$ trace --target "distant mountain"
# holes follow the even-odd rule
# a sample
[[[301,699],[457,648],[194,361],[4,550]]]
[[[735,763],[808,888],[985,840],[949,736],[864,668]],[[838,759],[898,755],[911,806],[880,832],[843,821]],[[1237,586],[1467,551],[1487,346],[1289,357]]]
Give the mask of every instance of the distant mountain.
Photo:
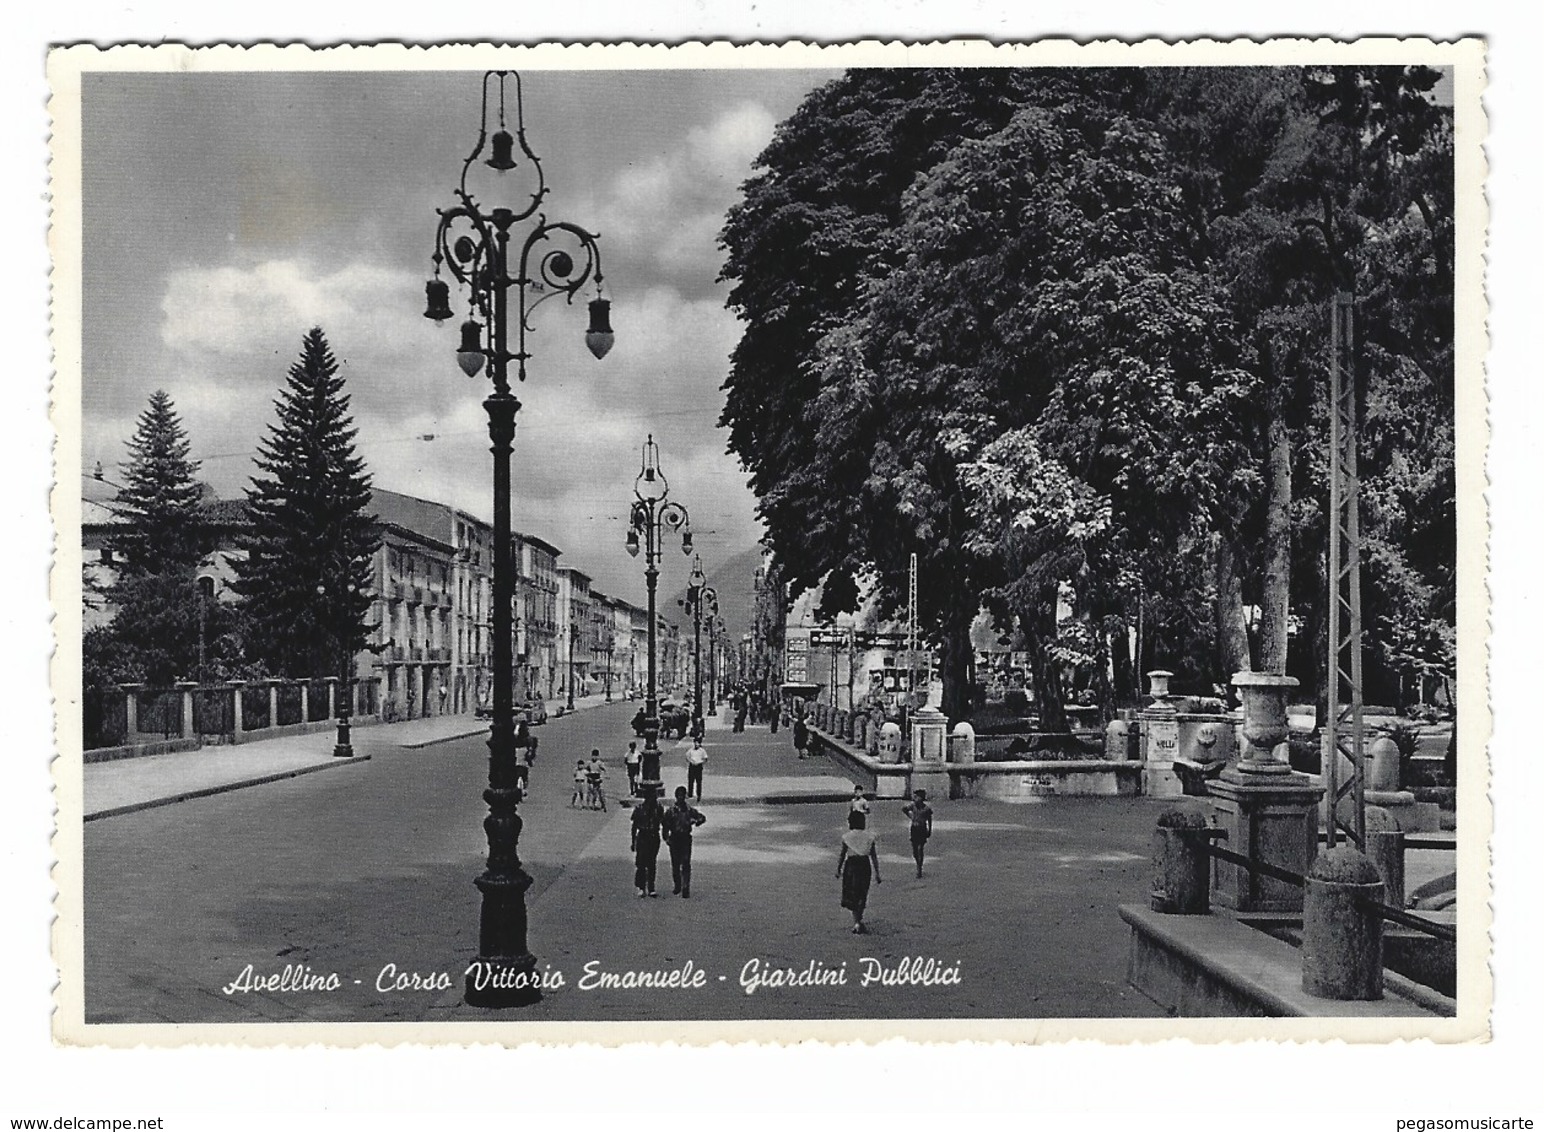
[[[720,613],[731,639],[738,640],[743,634],[751,631],[754,617],[754,595],[755,571],[762,563],[762,550],[759,544],[735,555],[711,571],[705,571],[707,582],[717,593]],[[689,634],[691,622],[678,602],[685,601],[686,588],[682,587],[662,603],[661,613],[681,626]]]

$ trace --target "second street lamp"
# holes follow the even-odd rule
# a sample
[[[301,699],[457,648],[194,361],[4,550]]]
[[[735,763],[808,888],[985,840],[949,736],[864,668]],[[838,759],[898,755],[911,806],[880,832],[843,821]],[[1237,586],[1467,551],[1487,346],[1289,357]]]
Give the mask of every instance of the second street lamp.
[[[490,811],[483,823],[489,847],[486,870],[474,880],[482,895],[478,951],[465,976],[466,1002],[490,1008],[529,1005],[541,997],[535,958],[528,952],[525,895],[532,881],[521,865],[517,847],[522,826],[513,697],[512,599],[516,588],[511,535],[511,452],[520,402],[510,393],[509,362],[515,362],[518,380],[526,380],[528,318],[541,303],[561,295],[570,304],[592,280],[595,286],[585,344],[600,359],[612,345],[608,301],[600,295],[602,277],[597,235],[568,222],[550,222],[536,211],[548,193],[540,162],[526,141],[520,76],[512,71],[489,71],[483,76],[481,133],[463,164],[454,206],[440,210],[435,236],[434,276],[426,285],[427,317],[439,323],[451,318],[450,284],[440,277],[443,267],[467,295],[470,316],[462,323],[456,362],[472,378],[486,366],[494,391],[484,402],[492,445],[494,494],[492,648],[493,705],[489,741],[489,784],[483,795]],[[471,177],[491,168],[496,182],[523,165],[528,184],[515,194],[516,207],[488,206],[474,195]],[[514,134],[506,126],[506,95],[513,92]],[[512,230],[529,219],[533,224],[513,249]],[[496,111],[498,125],[489,139],[490,108]]]
[[[666,530],[681,531],[682,551],[690,555],[692,547],[689,513],[684,506],[668,499],[669,488],[659,464],[659,451],[650,434],[643,448],[641,471],[635,481],[635,499],[631,509],[626,545],[629,554],[636,556],[644,550],[648,610],[647,633],[647,676],[644,731],[645,745],[642,753],[640,789],[643,797],[658,797],[662,786],[658,740],[660,726],[657,683],[657,630],[656,600],[662,536]]]

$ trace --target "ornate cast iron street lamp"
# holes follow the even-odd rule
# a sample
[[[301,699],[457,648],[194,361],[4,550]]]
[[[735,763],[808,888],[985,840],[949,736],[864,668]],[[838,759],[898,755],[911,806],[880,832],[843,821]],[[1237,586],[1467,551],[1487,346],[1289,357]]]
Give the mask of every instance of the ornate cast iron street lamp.
[[[626,544],[629,555],[638,556],[641,541],[645,553],[648,614],[648,660],[645,708],[645,745],[642,753],[640,790],[645,798],[658,796],[662,785],[658,741],[660,727],[657,690],[656,598],[662,537],[666,530],[681,532],[682,550],[689,555],[693,550],[688,511],[684,506],[668,499],[668,483],[659,467],[659,451],[650,434],[643,448],[641,471],[635,481],[635,500],[632,506]]]
[[[574,686],[575,660],[574,653],[575,645],[581,633],[578,624],[572,620],[573,613],[571,608],[568,638],[567,707],[568,712],[572,713],[575,709]]]
[[[724,646],[723,642],[724,626],[719,614],[716,593],[708,606],[710,615],[709,624],[709,673],[708,710],[709,714],[716,714],[722,686],[719,668],[719,660],[724,657],[726,670],[728,660],[724,655]]]
[[[315,586],[319,596],[331,597],[338,614],[339,642],[339,678],[334,757],[351,758],[354,753],[351,743],[351,722],[354,687],[354,654],[344,642],[348,632],[348,619],[351,600],[358,592],[358,584],[350,577],[347,561],[337,565],[328,580]]]
[[[709,615],[710,653],[712,628],[711,617],[717,612],[718,604],[716,590],[707,584],[699,556],[695,556],[684,605],[693,617],[694,638],[693,649],[693,668],[694,688],[692,718],[693,734],[699,737],[703,732],[703,676],[702,653],[702,623],[705,606]]]
[[[586,344],[598,359],[612,346],[608,299],[601,297],[602,272],[596,234],[568,222],[550,221],[537,211],[548,192],[540,162],[525,139],[521,78],[514,71],[492,71],[483,75],[481,132],[463,166],[454,206],[440,210],[435,236],[434,277],[426,285],[427,317],[439,323],[452,317],[444,268],[467,296],[469,311],[461,329],[456,361],[469,377],[476,377],[486,364],[494,391],[485,401],[493,454],[494,527],[492,637],[493,698],[485,830],[489,846],[486,870],[474,881],[482,894],[478,957],[466,972],[466,1002],[481,1007],[525,1006],[540,999],[535,959],[528,950],[525,893],[532,882],[517,856],[520,828],[513,694],[512,603],[515,585],[511,535],[510,459],[519,402],[510,392],[509,363],[514,361],[519,381],[526,379],[528,319],[540,304],[561,295],[570,304],[593,279],[596,297],[590,301]],[[488,206],[473,193],[472,178],[492,169],[495,182],[524,165],[527,185],[515,194],[516,207]],[[513,85],[514,134],[506,126],[506,92]],[[533,221],[522,241],[513,229],[528,220]],[[489,135],[490,108],[497,113],[497,128]],[[516,349],[508,349],[512,330]]]

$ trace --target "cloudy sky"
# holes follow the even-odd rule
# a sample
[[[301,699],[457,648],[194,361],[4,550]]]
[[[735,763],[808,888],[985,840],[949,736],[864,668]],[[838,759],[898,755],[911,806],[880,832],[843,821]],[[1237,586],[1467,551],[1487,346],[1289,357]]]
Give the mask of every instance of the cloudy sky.
[[[180,412],[206,479],[222,497],[239,497],[253,471],[250,455],[274,418],[273,400],[309,326],[321,325],[344,368],[362,451],[379,486],[457,505],[491,520],[491,467],[482,400],[491,386],[463,376],[454,359],[459,318],[439,326],[421,317],[438,207],[447,207],[480,121],[480,72],[100,75],[87,76],[83,92],[84,254],[83,472],[101,461],[113,480],[150,392],[165,387]],[[637,71],[524,73],[526,131],[550,187],[545,214],[599,232],[617,346],[599,363],[584,349],[585,308],[550,302],[536,313],[514,455],[514,524],[554,542],[605,591],[641,601],[642,574],[623,549],[624,519],[644,437],[654,432],[673,494],[689,507],[707,567],[753,544],[760,534],[743,474],[716,425],[737,322],[725,308],[716,234],[773,128],[834,71]]]

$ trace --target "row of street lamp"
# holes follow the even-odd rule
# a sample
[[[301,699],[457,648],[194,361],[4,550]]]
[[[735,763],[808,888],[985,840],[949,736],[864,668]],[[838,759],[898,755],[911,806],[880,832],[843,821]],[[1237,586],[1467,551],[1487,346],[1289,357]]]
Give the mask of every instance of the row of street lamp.
[[[489,847],[486,868],[474,881],[482,894],[478,953],[465,978],[465,1000],[483,1007],[525,1006],[540,1000],[540,978],[528,946],[525,894],[532,882],[517,856],[521,821],[513,699],[511,509],[510,460],[519,400],[511,393],[508,363],[515,362],[518,381],[525,381],[531,313],[549,299],[563,295],[569,304],[593,280],[586,344],[597,360],[606,356],[614,341],[605,297],[597,235],[567,221],[550,221],[538,211],[548,192],[540,164],[525,135],[521,81],[516,71],[490,71],[483,76],[480,136],[463,165],[453,206],[439,210],[425,316],[440,323],[453,317],[445,270],[467,296],[469,312],[462,324],[456,361],[470,378],[487,368],[494,390],[484,401],[494,456],[493,673],[489,784],[483,795],[490,811],[483,823]],[[640,791],[648,798],[661,793],[657,672],[656,601],[660,556],[665,535],[679,533],[682,552],[693,554],[689,512],[670,497],[652,433],[644,444],[626,538],[629,554],[644,554],[648,607],[648,662]],[[515,207],[486,207],[473,190],[472,178],[488,168],[500,177],[524,165],[535,182]],[[700,639],[701,607],[711,593],[696,559],[690,589]],[[529,220],[535,220],[514,254],[512,228]],[[700,663],[694,722],[701,726]]]

